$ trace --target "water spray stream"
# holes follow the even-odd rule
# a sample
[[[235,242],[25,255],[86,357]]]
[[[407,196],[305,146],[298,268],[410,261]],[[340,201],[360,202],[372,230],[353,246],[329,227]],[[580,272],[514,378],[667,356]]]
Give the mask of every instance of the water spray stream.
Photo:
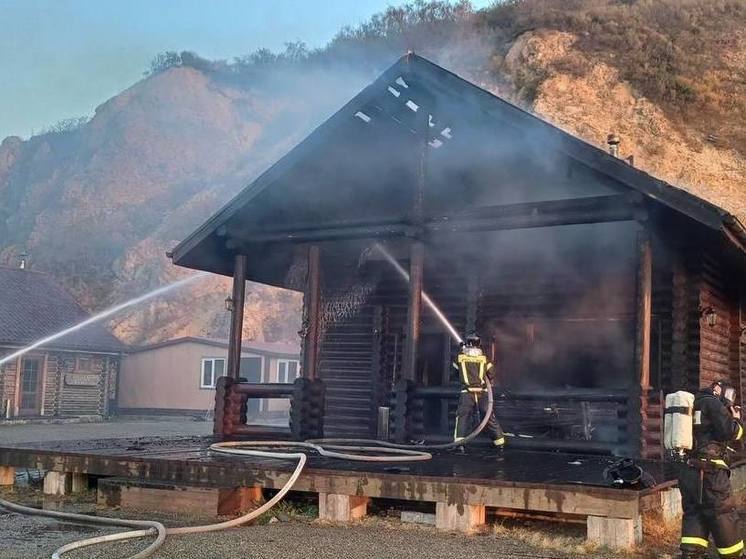
[[[462,338],[444,314],[437,306],[427,293],[423,291],[422,296],[423,300],[449,332],[454,339],[460,344],[463,340]],[[408,283],[410,280],[410,275],[402,265],[396,260],[394,256],[379,243],[375,243],[374,248],[384,256],[384,257]]]
[[[166,285],[120,304],[109,308],[83,321],[72,326],[35,342],[0,359],[0,366],[7,362],[14,360],[28,352],[52,342],[69,334],[115,314],[125,309],[183,286],[209,275],[206,271],[194,275]]]

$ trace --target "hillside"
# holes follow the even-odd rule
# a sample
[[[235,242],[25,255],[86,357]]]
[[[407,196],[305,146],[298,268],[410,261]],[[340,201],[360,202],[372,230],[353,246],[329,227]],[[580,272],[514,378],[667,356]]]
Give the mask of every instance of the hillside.
[[[383,13],[359,28],[343,30],[326,48],[310,52],[295,44],[279,55],[263,51],[229,62],[204,60],[190,53],[164,55],[155,60],[149,76],[98,107],[92,119],[25,140],[6,138],[0,146],[0,263],[12,264],[21,251],[29,251],[34,268],[55,274],[91,311],[128,298],[186,273],[171,266],[164,253],[410,47],[416,51],[599,146],[611,131],[621,135],[623,155],[634,154],[636,165],[731,210],[746,221],[746,13],[741,2],[721,0],[528,0],[511,2],[474,14],[467,5],[417,4]],[[115,331],[129,342],[154,341],[185,334],[225,336],[228,322],[223,303],[230,284],[216,277],[114,322]],[[245,322],[246,335],[253,339],[298,340],[300,298],[297,294],[251,285]]]

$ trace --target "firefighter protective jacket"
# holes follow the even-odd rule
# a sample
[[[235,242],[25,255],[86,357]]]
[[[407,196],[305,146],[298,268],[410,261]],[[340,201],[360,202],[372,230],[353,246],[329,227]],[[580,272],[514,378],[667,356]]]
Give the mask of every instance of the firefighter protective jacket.
[[[484,355],[474,356],[470,356],[461,352],[453,365],[458,371],[459,375],[459,379],[463,386],[464,390],[471,392],[480,392],[486,388],[485,378],[494,384],[493,371],[493,365]]]
[[[741,420],[733,418],[728,410],[718,397],[713,394],[710,389],[700,391],[696,396],[694,403],[694,448],[695,456],[712,460],[721,460],[726,456],[727,442],[743,440],[744,428]]]

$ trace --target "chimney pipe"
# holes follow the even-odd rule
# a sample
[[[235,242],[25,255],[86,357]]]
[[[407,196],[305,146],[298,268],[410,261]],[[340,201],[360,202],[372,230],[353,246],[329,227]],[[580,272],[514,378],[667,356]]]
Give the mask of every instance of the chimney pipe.
[[[607,141],[609,153],[613,156],[619,158],[619,145],[621,141],[619,137],[616,134],[612,133],[607,135]]]

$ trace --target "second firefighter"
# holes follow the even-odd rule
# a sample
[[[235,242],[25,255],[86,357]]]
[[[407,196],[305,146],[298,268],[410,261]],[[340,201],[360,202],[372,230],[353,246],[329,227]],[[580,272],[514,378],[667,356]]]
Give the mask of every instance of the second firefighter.
[[[472,419],[477,410],[482,419],[487,413],[491,414],[484,430],[492,437],[494,446],[501,448],[505,445],[505,438],[501,427],[497,420],[493,409],[489,409],[489,402],[486,379],[494,383],[494,375],[493,366],[482,352],[480,339],[475,333],[467,336],[461,346],[461,350],[452,366],[458,371],[460,382],[462,386],[457,411],[454,438],[455,443],[463,440],[472,430]]]

